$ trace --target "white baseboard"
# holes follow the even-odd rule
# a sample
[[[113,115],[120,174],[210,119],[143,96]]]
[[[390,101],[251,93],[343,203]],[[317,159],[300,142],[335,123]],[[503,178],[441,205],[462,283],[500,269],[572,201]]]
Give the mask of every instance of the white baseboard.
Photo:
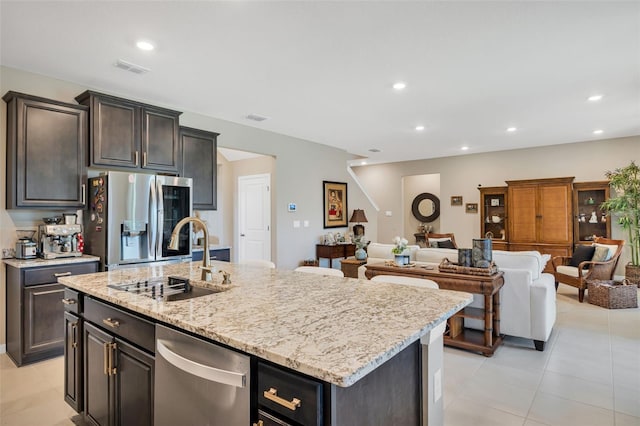
[[[6,352],[6,344],[1,344],[0,347],[0,354],[2,354]]]

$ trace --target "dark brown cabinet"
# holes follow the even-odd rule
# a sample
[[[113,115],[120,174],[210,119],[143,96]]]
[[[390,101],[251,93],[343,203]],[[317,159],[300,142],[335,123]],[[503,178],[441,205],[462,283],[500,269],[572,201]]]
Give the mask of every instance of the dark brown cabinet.
[[[217,138],[220,134],[186,127],[180,127],[180,137],[183,151],[181,177],[193,178],[193,208],[204,210],[217,210]]]
[[[178,133],[180,112],[162,108],[91,91],[86,91],[75,98],[78,102],[89,107],[89,128],[89,165],[104,168],[132,168],[173,173],[179,173],[182,150]]]
[[[574,221],[575,226],[574,233],[574,240],[575,244],[591,244],[595,237],[611,238],[611,231],[610,218],[600,207],[603,202],[610,198],[610,185],[609,181],[599,181],[597,182],[588,182],[574,183],[573,187]]]
[[[494,250],[508,250],[507,204],[507,187],[479,187],[480,195],[480,220],[481,238],[492,238],[492,246]]]
[[[3,98],[7,104],[7,178],[6,205],[8,209],[21,208],[84,208],[84,183],[86,179],[86,146],[88,122],[88,108],[9,91]]]
[[[57,278],[60,274],[69,275],[97,272],[97,262],[33,268],[17,268],[10,265],[6,265],[7,335],[7,353],[17,366],[62,355],[64,351],[65,329],[63,311],[64,286],[57,284]]]
[[[64,312],[64,327],[65,331],[64,342],[64,353],[65,357],[64,376],[64,396],[65,400],[75,411],[79,412],[83,410],[82,399],[82,339],[82,323],[80,318],[76,315],[70,312]]]
[[[118,309],[89,298],[85,298],[83,342],[84,350],[84,412],[86,421],[95,425],[153,425],[153,413],[154,395],[153,391],[155,362],[153,354],[141,349],[137,345],[148,348],[147,341],[153,342],[155,338],[153,332],[153,324]],[[144,340],[138,341],[137,336],[144,336]]]

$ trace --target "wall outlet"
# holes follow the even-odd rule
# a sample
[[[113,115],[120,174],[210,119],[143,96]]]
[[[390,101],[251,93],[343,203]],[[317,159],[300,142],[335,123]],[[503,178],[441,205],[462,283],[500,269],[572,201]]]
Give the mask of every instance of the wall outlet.
[[[298,220],[294,220],[293,223],[293,227],[296,228],[300,228],[300,221]]]
[[[303,227],[308,228],[310,224],[308,220],[304,220],[303,223]]]
[[[385,211],[385,216],[390,217],[392,216],[392,211]]]

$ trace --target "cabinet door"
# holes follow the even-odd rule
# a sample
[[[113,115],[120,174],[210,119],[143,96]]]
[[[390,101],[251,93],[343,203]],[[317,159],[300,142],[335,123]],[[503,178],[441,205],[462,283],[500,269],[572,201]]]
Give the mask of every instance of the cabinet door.
[[[64,286],[60,284],[50,284],[23,288],[25,308],[24,313],[25,318],[24,325],[24,357],[32,356],[36,354],[49,354],[53,351],[57,354],[62,354],[64,350],[64,329],[63,314],[64,310],[62,302],[64,295]]]
[[[536,227],[537,217],[536,203],[537,195],[537,186],[527,186],[509,187],[508,197],[509,199],[509,238],[510,242],[537,242],[537,231]]]
[[[8,102],[7,111],[7,208],[35,207],[83,207],[85,171],[85,148],[87,133],[87,111],[86,107],[67,104],[10,92],[3,98]]]
[[[142,109],[142,168],[178,173],[179,169],[181,149],[178,133],[178,129],[179,125],[178,120],[179,113],[172,111],[162,109],[158,109],[145,105]]]
[[[64,312],[65,336],[64,361],[64,397],[66,402],[77,412],[81,412],[83,408],[82,403],[82,340],[81,321],[79,317],[69,312]]]
[[[572,244],[572,223],[571,219],[572,211],[572,199],[571,186],[562,184],[560,185],[544,185],[539,188],[539,216],[541,220],[538,232],[539,241],[547,243],[559,243]]]
[[[112,408],[113,400],[113,387],[111,377],[108,373],[108,347],[114,339],[108,334],[89,323],[85,321],[83,335],[83,346],[84,352],[83,356],[84,372],[84,396],[85,418],[90,424],[96,425],[107,426],[113,424]]]
[[[140,122],[140,107],[135,103],[116,98],[97,96],[92,96],[91,107],[91,144],[90,151],[91,165],[114,166],[134,168],[139,166],[140,144],[141,135]]]
[[[117,338],[116,341],[116,356],[115,393],[116,397],[115,406],[116,413],[115,417],[117,425],[148,426],[153,426],[153,410],[154,400],[153,396],[154,382],[154,358],[146,353]]]
[[[180,132],[180,139],[182,140],[183,154],[181,176],[188,177],[193,179],[193,209],[216,210],[217,206],[217,133],[207,132],[195,129],[181,127]]]

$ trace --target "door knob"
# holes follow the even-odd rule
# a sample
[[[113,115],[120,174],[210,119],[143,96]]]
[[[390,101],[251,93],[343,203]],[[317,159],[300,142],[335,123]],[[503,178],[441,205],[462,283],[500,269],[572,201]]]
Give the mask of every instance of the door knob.
[[[246,235],[243,233],[241,233],[240,236],[243,237]]]

